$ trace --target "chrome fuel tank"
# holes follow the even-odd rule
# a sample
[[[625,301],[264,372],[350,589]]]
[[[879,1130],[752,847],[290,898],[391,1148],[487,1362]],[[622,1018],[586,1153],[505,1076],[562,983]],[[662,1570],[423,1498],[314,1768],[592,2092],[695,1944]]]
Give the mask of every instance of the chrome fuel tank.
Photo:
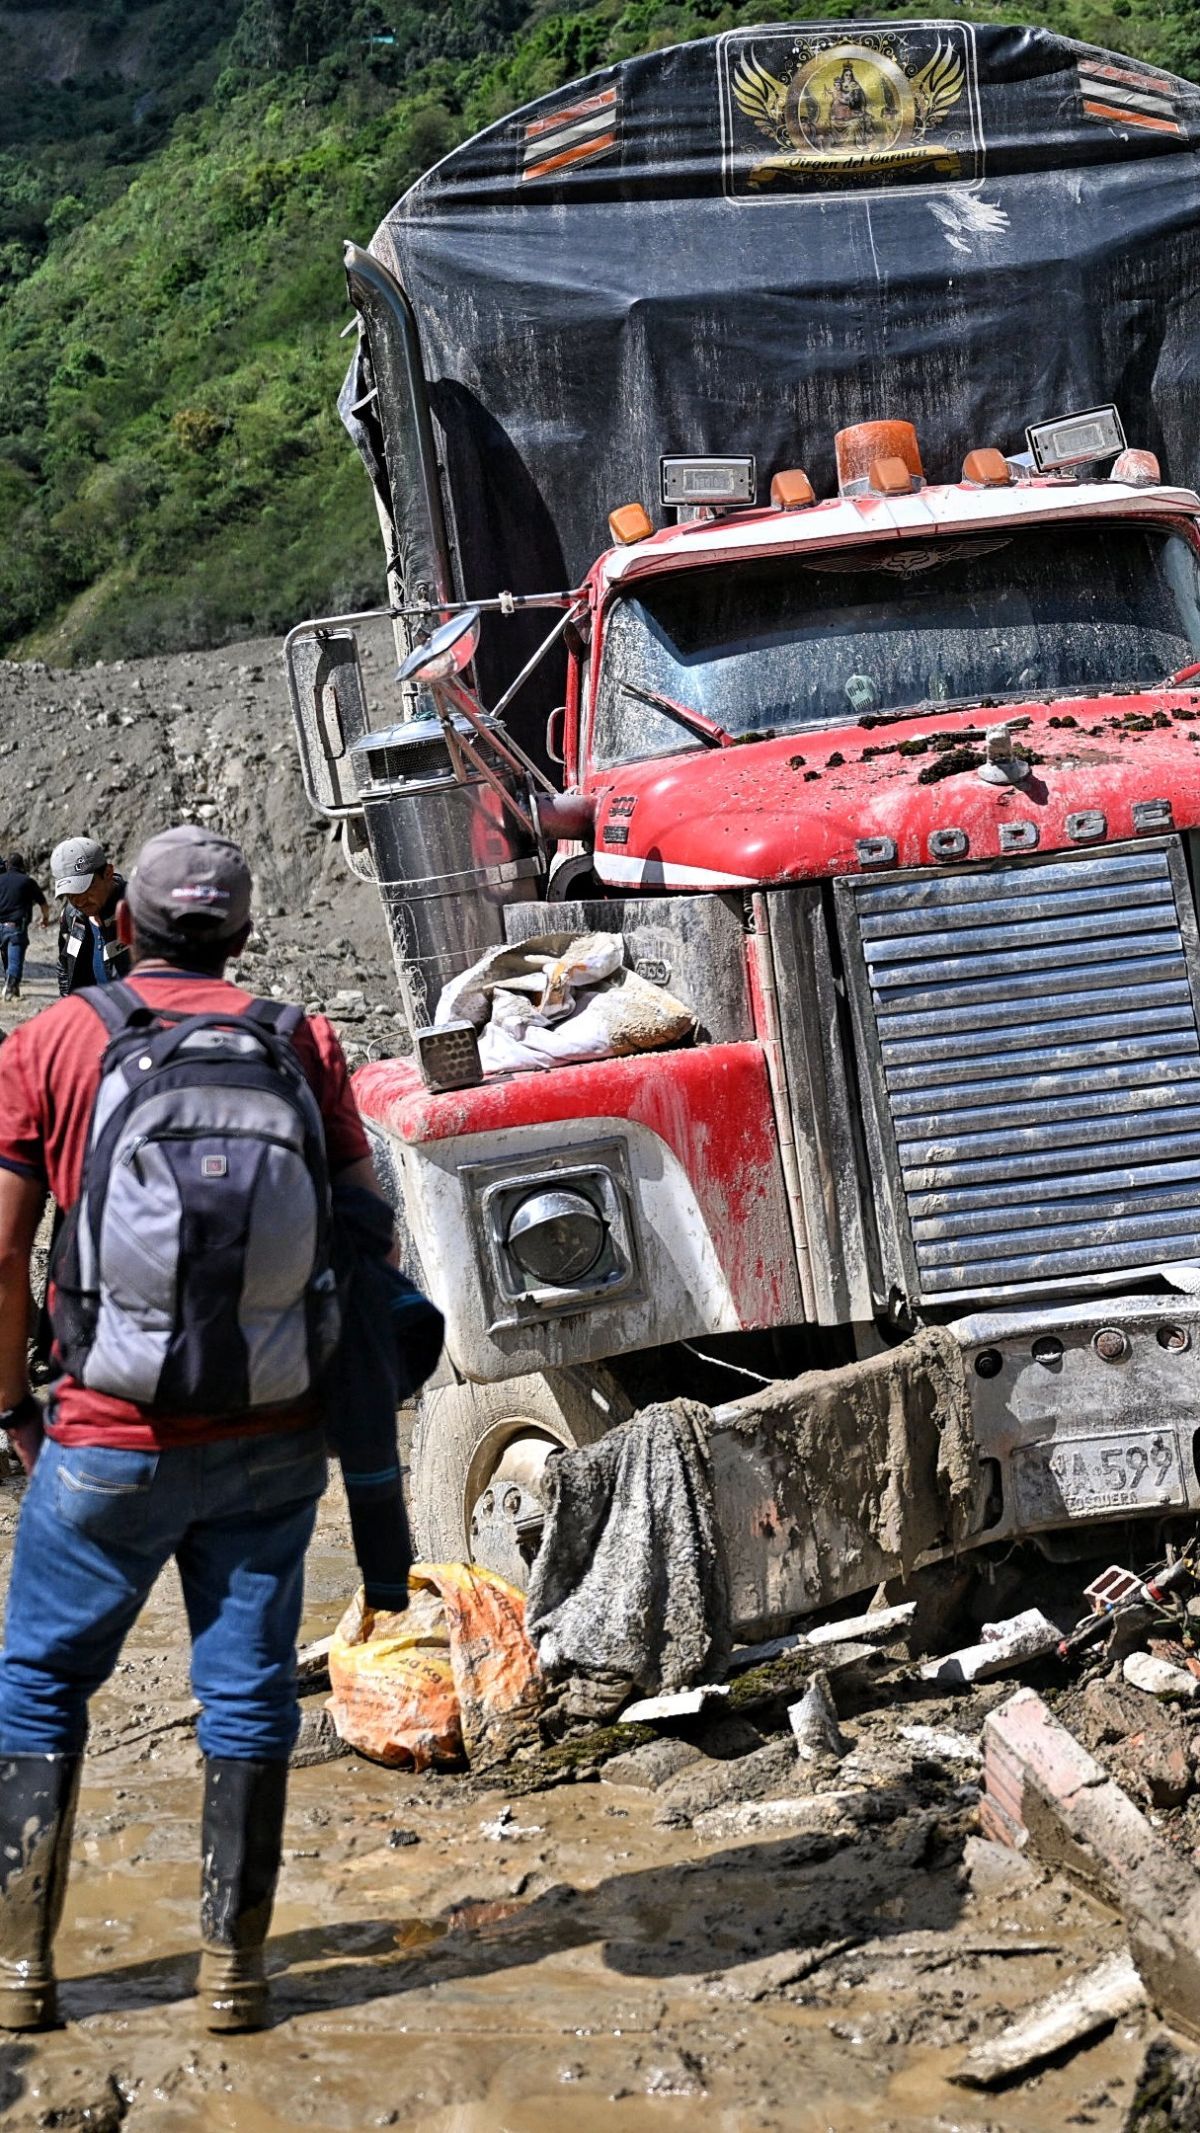
[[[464,760],[465,782],[456,777],[445,732],[437,718],[411,720],[362,737],[351,750],[355,778],[410,1028],[431,1023],[442,986],[492,947],[505,944],[504,908],[538,897],[545,862],[535,839],[521,827],[488,780]],[[527,797],[510,761],[486,744],[493,720],[482,720],[482,732],[456,717],[453,728],[471,742],[515,800]]]

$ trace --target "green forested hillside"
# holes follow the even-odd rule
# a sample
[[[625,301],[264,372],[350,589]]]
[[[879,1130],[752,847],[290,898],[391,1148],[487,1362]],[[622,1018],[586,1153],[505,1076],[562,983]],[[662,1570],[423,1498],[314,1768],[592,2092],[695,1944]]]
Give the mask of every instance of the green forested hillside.
[[[0,74],[32,77],[0,114],[0,645],[75,660],[224,640],[377,595],[380,551],[366,482],[342,433],[333,402],[346,359],[340,239],[368,236],[391,201],[448,145],[522,101],[630,52],[785,13],[789,19],[836,19],[864,12],[838,0],[803,0],[783,11],[709,0],[612,0],[553,14],[516,0],[451,0],[436,9],[406,0],[388,14],[373,0],[90,0],[69,10],[42,9],[30,44],[30,11],[0,8]],[[975,0],[954,12],[979,20],[1032,20],[1194,75],[1200,74],[1199,0]],[[924,8],[874,3],[870,13],[922,14]]]

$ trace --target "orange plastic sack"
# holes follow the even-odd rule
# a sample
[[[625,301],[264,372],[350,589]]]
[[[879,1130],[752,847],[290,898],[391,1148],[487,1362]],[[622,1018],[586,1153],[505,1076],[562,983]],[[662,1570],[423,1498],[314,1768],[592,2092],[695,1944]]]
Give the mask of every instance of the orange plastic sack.
[[[474,1565],[415,1565],[409,1575],[410,1605],[403,1614],[373,1612],[364,1606],[361,1589],[336,1628],[329,1656],[332,1693],[328,1705],[340,1737],[361,1753],[393,1767],[456,1767],[466,1758],[473,1768],[506,1758],[522,1742],[534,1736],[543,1689],[535,1654],[524,1627],[524,1595],[501,1577]]]

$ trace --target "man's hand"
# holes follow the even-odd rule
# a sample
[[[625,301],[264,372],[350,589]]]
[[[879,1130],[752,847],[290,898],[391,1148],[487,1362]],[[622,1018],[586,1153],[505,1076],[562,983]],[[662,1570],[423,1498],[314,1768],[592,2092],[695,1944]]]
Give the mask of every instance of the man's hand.
[[[0,1414],[0,1424],[10,1452],[18,1461],[26,1477],[31,1476],[41,1450],[45,1433],[45,1415],[40,1402],[30,1392],[16,1409]]]
[[[30,1302],[30,1258],[46,1192],[39,1181],[0,1167],[0,1410],[17,1408],[29,1393],[27,1360]]]

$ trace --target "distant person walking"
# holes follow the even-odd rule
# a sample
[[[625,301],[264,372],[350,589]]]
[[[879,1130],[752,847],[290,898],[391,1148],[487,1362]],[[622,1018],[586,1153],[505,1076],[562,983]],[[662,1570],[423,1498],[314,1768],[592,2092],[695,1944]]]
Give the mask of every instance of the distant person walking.
[[[31,918],[35,908],[40,908],[42,927],[50,923],[49,907],[43,889],[27,874],[25,858],[19,853],[13,853],[8,858],[0,877],[0,959],[4,967],[3,1000],[8,1001],[19,998]]]
[[[130,966],[128,950],[117,937],[116,913],[125,893],[125,880],[113,867],[102,844],[93,837],[77,836],[62,841],[51,854],[51,869],[55,896],[65,899],[58,935],[58,975],[60,995],[66,996],[88,986],[106,983],[127,975]]]

